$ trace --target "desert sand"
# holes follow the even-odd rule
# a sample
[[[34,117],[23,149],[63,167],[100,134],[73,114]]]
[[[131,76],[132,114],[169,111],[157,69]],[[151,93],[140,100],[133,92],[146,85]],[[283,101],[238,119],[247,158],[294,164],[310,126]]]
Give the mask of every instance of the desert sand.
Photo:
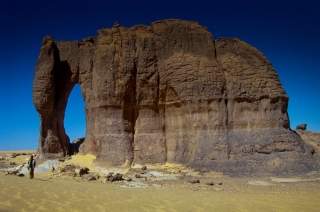
[[[199,176],[201,183],[197,184],[192,184],[184,180],[152,182],[143,187],[127,187],[123,182],[103,183],[98,180],[89,182],[77,177],[53,175],[51,172],[36,174],[35,179],[31,180],[26,177],[20,177],[0,172],[0,211],[167,211],[288,211],[319,211],[320,205],[320,187],[319,174],[314,172],[307,175],[287,178],[271,177],[260,177],[238,178],[221,175]],[[93,169],[93,158],[89,156],[76,156],[66,162],[85,165]],[[204,183],[207,179],[217,183],[221,181],[222,185],[209,186]],[[28,156],[19,156],[22,162]]]

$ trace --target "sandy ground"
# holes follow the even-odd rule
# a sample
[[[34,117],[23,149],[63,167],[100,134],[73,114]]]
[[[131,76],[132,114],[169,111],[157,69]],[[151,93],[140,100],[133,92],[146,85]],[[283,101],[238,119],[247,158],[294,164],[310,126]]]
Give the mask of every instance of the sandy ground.
[[[54,176],[50,173],[36,174],[35,179],[31,180],[26,177],[11,176],[0,172],[0,211],[131,211],[215,211],[310,211],[320,211],[320,181],[319,174],[315,173],[302,177],[280,178],[276,177],[254,178],[233,178],[221,175],[208,176],[205,178],[201,178],[201,184],[191,184],[186,181],[181,180],[164,182],[150,182],[147,187],[134,188],[124,187],[122,182],[110,183],[103,184],[99,181],[86,181],[69,176]],[[205,184],[205,180],[210,180],[216,183],[213,187]],[[85,162],[87,166],[92,166],[88,156]],[[75,157],[67,163],[69,163],[73,161],[79,163],[79,158]],[[222,182],[222,185],[217,185],[216,182]]]

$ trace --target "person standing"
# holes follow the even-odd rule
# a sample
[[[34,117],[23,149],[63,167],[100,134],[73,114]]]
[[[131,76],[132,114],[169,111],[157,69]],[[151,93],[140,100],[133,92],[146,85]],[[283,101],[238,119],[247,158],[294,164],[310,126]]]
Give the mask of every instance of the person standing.
[[[30,158],[28,162],[28,167],[30,179],[33,179],[34,177],[34,171],[36,164],[36,162],[34,158],[34,157],[33,153],[30,157]]]

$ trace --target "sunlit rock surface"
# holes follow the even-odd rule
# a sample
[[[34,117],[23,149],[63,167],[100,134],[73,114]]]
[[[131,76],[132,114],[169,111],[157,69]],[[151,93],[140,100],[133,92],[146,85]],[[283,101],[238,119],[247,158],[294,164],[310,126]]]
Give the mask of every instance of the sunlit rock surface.
[[[304,172],[315,168],[314,158],[310,147],[304,144],[299,135],[289,129],[289,121],[287,112],[288,98],[279,81],[278,76],[272,66],[258,50],[237,38],[227,38],[215,39],[207,29],[195,22],[178,20],[165,20],[155,22],[148,26],[136,26],[128,28],[117,25],[98,31],[97,36],[79,41],[56,41],[49,37],[45,37],[39,56],[34,80],[33,93],[34,103],[41,117],[40,150],[43,157],[55,157],[69,154],[69,140],[64,129],[64,114],[69,93],[75,84],[80,84],[86,107],[86,138],[80,148],[80,152],[96,154],[97,158],[111,165],[155,163],[182,163],[199,169],[223,171],[230,174]]]

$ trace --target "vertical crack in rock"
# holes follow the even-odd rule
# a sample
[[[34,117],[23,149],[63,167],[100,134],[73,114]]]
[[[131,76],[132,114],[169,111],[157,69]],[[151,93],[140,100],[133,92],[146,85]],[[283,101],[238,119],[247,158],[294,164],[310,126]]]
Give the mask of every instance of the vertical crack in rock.
[[[131,155],[129,157],[129,166],[134,160],[134,146],[135,130],[135,126],[138,115],[137,96],[136,87],[137,69],[136,64],[135,64],[131,72],[130,78],[127,84],[124,96],[124,103],[123,116],[124,120],[127,120],[129,124],[129,128],[128,130],[131,134],[129,146],[129,150]]]
[[[163,104],[164,100],[161,99],[160,88],[160,78],[159,73],[157,68],[157,107],[159,115],[161,115],[160,119],[161,127],[162,132],[164,141],[163,140],[164,150],[164,162],[168,162],[168,149],[166,135],[166,127],[165,123],[166,115],[166,107],[164,103]],[[165,94],[167,91],[167,85],[165,88]]]

